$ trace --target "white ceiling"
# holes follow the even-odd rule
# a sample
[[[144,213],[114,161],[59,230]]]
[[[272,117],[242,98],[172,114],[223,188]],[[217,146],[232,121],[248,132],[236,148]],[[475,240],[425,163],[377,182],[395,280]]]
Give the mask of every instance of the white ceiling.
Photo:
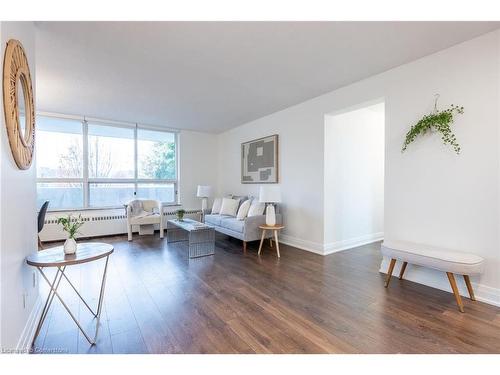
[[[212,132],[220,132],[266,115],[477,36],[500,27],[498,22],[140,22],[37,22],[36,80],[37,79],[37,110],[80,115]]]

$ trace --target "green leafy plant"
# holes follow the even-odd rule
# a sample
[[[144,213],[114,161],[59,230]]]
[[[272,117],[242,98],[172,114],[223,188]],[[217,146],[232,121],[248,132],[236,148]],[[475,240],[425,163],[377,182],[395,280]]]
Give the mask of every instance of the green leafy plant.
[[[185,212],[187,212],[183,209],[180,209],[176,211],[178,220],[181,221],[183,220]]]
[[[414,141],[418,135],[423,135],[433,130],[440,133],[443,144],[452,146],[455,152],[459,154],[461,150],[460,146],[457,141],[455,134],[452,131],[450,125],[453,123],[455,114],[464,114],[464,106],[457,106],[452,104],[448,109],[438,111],[436,104],[433,112],[425,116],[414,125],[410,129],[407,133],[402,149],[402,153],[407,149],[408,145]]]
[[[83,226],[84,222],[80,214],[77,219],[73,219],[71,214],[66,217],[60,217],[56,220],[58,224],[62,224],[63,228],[63,230],[67,232],[70,238],[75,239],[76,234],[81,234],[78,230]]]

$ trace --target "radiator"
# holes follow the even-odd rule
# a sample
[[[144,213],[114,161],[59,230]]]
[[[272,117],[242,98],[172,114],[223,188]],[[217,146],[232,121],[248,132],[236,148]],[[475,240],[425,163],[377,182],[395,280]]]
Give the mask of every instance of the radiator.
[[[123,209],[116,209],[112,210],[99,210],[79,211],[71,212],[73,218],[81,214],[84,224],[80,229],[78,238],[86,238],[122,234],[127,233],[127,225],[126,216]],[[43,229],[39,235],[42,242],[47,241],[55,241],[67,239],[67,233],[62,230],[62,225],[57,225],[57,219],[63,216],[67,216],[69,212],[49,212],[46,217]],[[196,220],[200,219],[201,210],[186,210],[185,216]],[[174,218],[177,210],[170,210],[163,213],[164,225],[166,229],[166,220]],[[133,226],[134,233],[138,231],[138,226]],[[159,229],[157,225],[154,229]]]

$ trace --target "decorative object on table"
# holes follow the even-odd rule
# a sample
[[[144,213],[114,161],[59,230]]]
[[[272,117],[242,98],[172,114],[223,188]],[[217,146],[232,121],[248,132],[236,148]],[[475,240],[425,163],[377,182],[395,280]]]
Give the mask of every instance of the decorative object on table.
[[[437,102],[439,98],[439,94],[436,94],[434,109],[430,114],[426,115],[415,124],[410,129],[407,133],[402,149],[402,153],[407,149],[408,145],[414,141],[418,135],[423,135],[435,131],[440,132],[443,143],[452,146],[457,155],[460,153],[461,149],[458,143],[455,135],[452,131],[450,125],[453,123],[455,114],[464,114],[464,107],[451,104],[449,108],[444,110],[437,110]]]
[[[180,209],[176,211],[177,219],[178,221],[182,221],[184,220],[184,216],[186,211],[184,209]]]
[[[272,226],[276,224],[276,217],[275,212],[274,203],[281,203],[281,195],[280,186],[276,185],[265,185],[260,187],[259,202],[267,204],[266,211],[266,223],[268,226]]]
[[[208,197],[209,199],[212,195],[212,190],[211,186],[202,185],[198,185],[197,190],[197,197],[202,198],[202,215],[204,214],[207,209],[208,201]]]
[[[80,214],[77,219],[73,219],[71,214],[66,217],[59,217],[56,222],[63,225],[63,230],[68,233],[68,237],[64,244],[64,254],[73,254],[77,251],[77,246],[75,238],[77,234],[80,234],[78,230],[83,226],[84,222]]]
[[[163,206],[161,202],[156,200],[137,199],[131,201],[126,205],[127,219],[128,241],[132,241],[132,225],[139,225],[139,235],[154,234],[154,225],[159,225],[160,234],[160,238],[164,238],[163,215]]]
[[[44,224],[46,213],[49,203],[49,201],[45,201],[41,207],[39,213],[38,211],[38,216],[37,220],[38,224],[38,234],[41,232],[44,226]],[[39,249],[43,249],[43,247],[39,234],[38,236],[38,243]]]
[[[278,259],[280,256],[279,244],[278,235],[278,231],[284,228],[284,226],[282,225],[262,225],[258,227],[262,230],[262,234],[258,252],[258,255],[260,255],[262,248],[263,242],[265,238],[267,230],[272,231],[270,232],[274,234],[276,249]],[[272,237],[271,235],[270,242],[270,247],[272,247]]]
[[[18,40],[11,39],[7,43],[4,59],[3,74],[3,95],[4,113],[9,143],[13,157],[18,168],[23,170],[28,169],[31,165],[33,157],[35,141],[35,111],[32,84],[28,62],[23,46]]]
[[[70,316],[84,336],[91,345],[95,345],[100,325],[100,319],[104,297],[108,262],[110,256],[114,250],[113,246],[105,243],[81,243],[79,252],[72,257],[67,257],[63,254],[63,250],[60,246],[34,253],[26,258],[26,264],[37,268],[49,287],[49,292],[37,325],[32,343],[35,344],[48,312],[55,297],[57,297]],[[75,287],[65,272],[67,267],[74,265],[79,265],[98,260],[106,258],[103,274],[101,281],[100,293],[96,312],[92,309]],[[75,316],[68,305],[64,301],[61,294],[57,292],[63,278],[63,276],[90,312],[96,318],[95,333],[93,339],[89,336]],[[54,279],[50,280],[43,270],[46,268],[57,268]],[[89,275],[95,275],[94,271]]]
[[[278,153],[278,135],[272,135],[270,136],[246,142],[241,144],[241,183],[248,184],[252,184],[256,183],[260,184],[267,183],[278,183],[279,176]]]

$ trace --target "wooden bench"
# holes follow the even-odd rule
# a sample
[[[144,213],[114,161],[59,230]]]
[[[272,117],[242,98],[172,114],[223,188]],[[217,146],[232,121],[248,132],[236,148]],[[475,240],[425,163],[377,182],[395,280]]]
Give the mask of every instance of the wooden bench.
[[[381,251],[383,255],[391,259],[385,283],[386,289],[389,285],[393,270],[397,260],[403,262],[399,276],[400,281],[402,279],[408,263],[434,269],[441,271],[446,272],[460,312],[464,312],[463,304],[459,293],[454,274],[463,275],[464,280],[471,300],[475,301],[473,289],[470,280],[470,276],[482,273],[484,265],[484,259],[477,255],[433,247],[431,246],[401,241],[384,241],[381,246]]]

